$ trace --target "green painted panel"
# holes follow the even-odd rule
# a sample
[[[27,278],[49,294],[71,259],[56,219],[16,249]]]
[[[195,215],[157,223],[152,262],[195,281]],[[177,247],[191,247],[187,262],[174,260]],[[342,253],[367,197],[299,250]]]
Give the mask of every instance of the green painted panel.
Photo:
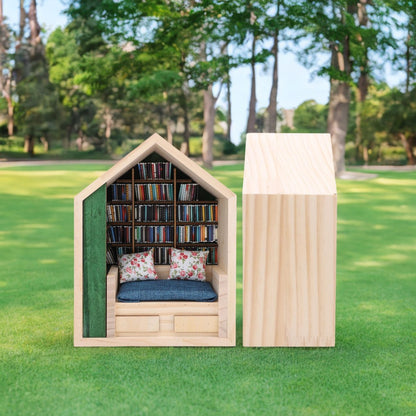
[[[83,337],[106,337],[106,186],[104,185],[84,200],[83,207]]]

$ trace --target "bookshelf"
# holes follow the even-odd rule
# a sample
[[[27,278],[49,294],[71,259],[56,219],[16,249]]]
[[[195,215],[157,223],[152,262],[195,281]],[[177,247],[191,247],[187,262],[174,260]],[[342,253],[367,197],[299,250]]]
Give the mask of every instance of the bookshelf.
[[[144,251],[155,248],[155,265],[168,265],[170,259],[169,252],[172,247],[190,250],[208,250],[207,264],[212,265],[218,264],[218,200],[211,194],[174,165],[156,154],[152,154],[125,173],[107,188],[107,203],[106,207],[107,221],[107,265],[117,264],[117,255],[135,252]]]

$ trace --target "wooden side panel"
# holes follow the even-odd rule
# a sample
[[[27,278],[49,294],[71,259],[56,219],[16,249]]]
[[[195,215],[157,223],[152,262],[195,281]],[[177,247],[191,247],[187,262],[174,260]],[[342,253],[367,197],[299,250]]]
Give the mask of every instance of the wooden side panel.
[[[106,201],[106,186],[104,185],[84,200],[83,205],[83,337],[106,337],[106,215],[105,211]]]
[[[335,286],[336,264],[336,196],[318,195],[244,195],[243,204],[243,251],[243,346],[335,346]]]
[[[118,270],[117,266],[112,266],[109,271],[107,278],[107,324],[106,328],[107,332],[107,337],[115,337],[115,307],[117,290]]]
[[[218,333],[218,316],[175,316],[174,321],[175,332],[180,333]]]

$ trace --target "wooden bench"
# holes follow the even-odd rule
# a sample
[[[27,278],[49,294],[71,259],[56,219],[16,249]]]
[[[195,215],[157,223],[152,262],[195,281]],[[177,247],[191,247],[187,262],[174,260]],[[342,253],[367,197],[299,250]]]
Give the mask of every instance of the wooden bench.
[[[183,302],[179,301],[169,302],[140,302],[134,303],[118,302],[116,298],[118,289],[118,269],[115,265],[111,267],[107,276],[107,338],[125,338],[127,345],[130,338],[132,345],[164,346],[173,345],[219,345],[224,346],[229,345],[227,338],[228,312],[228,287],[227,276],[217,265],[207,266],[207,277],[218,296],[218,300],[214,302]],[[169,266],[156,266],[157,274],[160,279],[167,279],[169,272]]]

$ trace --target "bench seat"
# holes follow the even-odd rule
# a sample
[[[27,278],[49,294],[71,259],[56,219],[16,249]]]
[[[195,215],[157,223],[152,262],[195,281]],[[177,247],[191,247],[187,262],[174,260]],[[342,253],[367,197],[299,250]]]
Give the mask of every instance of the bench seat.
[[[120,285],[117,295],[117,302],[139,302],[162,301],[184,301],[207,302],[215,302],[218,298],[210,283],[206,282],[179,280],[148,280],[142,281],[127,282]]]

